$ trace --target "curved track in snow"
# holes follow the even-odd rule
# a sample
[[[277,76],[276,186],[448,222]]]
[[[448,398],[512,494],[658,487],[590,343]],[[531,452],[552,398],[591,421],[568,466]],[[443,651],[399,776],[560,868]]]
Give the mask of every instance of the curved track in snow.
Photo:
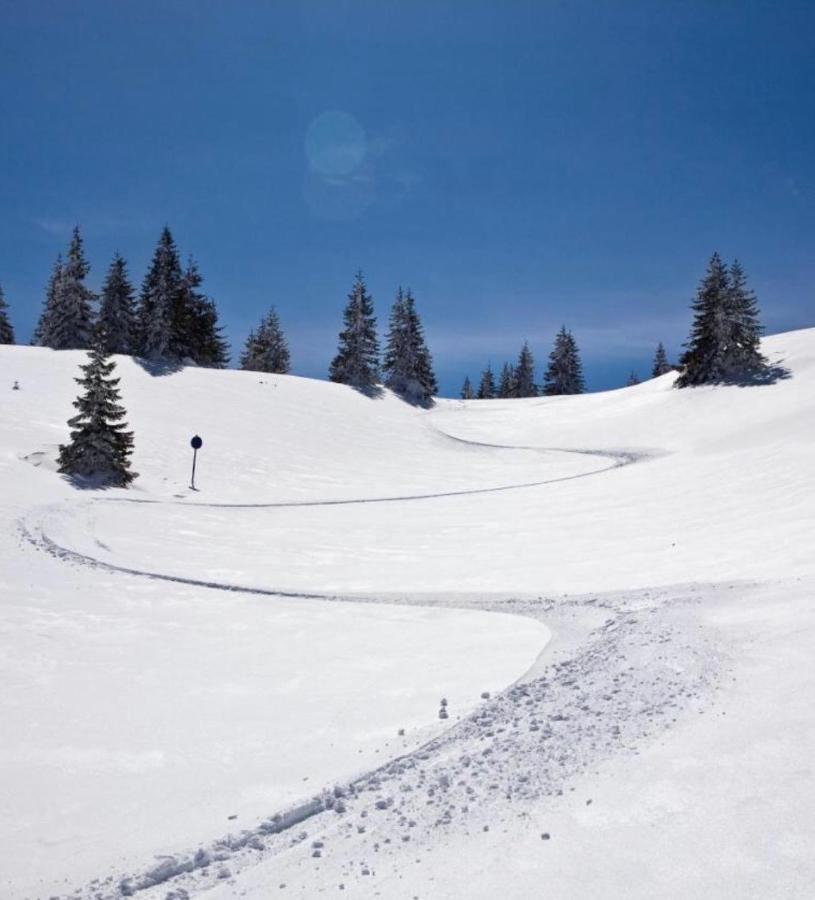
[[[539,678],[511,686],[461,722],[409,755],[399,757],[341,787],[340,796],[326,792],[290,809],[279,812],[253,828],[221,839],[193,855],[167,856],[155,867],[120,879],[108,879],[104,888],[97,884],[77,894],[85,900],[95,897],[113,898],[145,891],[152,899],[153,891],[181,876],[200,879],[195,886],[205,890],[214,883],[209,863],[220,858],[244,866],[279,850],[274,837],[300,823],[323,816],[320,827],[332,830],[335,813],[364,802],[369,791],[394,790],[398,783],[414,780],[418,773],[444,762],[451,745],[481,749],[487,738],[496,751],[489,764],[490,777],[510,778],[518,759],[528,761],[541,752],[534,743],[537,739],[537,718],[545,706],[551,706],[552,722],[567,718],[561,711],[571,700],[571,670],[563,670],[554,683]],[[245,509],[283,508],[405,502],[494,493],[537,487],[598,475],[651,457],[645,452],[531,447],[486,444],[446,435],[453,441],[495,449],[522,449],[549,452],[575,453],[602,458],[605,464],[587,472],[537,481],[465,490],[369,498],[263,503],[195,503],[125,498],[97,499],[92,502],[164,503],[168,505]],[[604,742],[601,753],[592,730],[580,735],[576,751],[574,734],[569,729],[546,733],[546,757],[556,761],[554,769],[537,785],[522,779],[513,788],[528,799],[554,793],[565,780],[584,770],[587,758],[612,752],[620,738],[619,721],[630,720],[624,731],[626,740],[636,742],[653,728],[651,720],[633,714],[635,695],[632,684],[631,696],[620,697],[614,709],[609,708],[609,738]],[[27,543],[61,561],[132,576],[216,590],[273,597],[332,600],[361,600],[343,595],[248,586],[175,575],[108,562],[59,544],[47,532],[47,512],[55,507],[43,507],[18,522],[19,533]],[[601,666],[619,654],[620,640],[632,640],[625,630],[603,639],[601,655],[595,646],[583,661],[584,649],[575,659],[575,668],[591,681],[596,680],[596,690],[603,694],[612,689]],[[516,721],[520,713],[528,726],[527,739],[500,744],[493,738],[494,723]],[[654,679],[655,699],[667,712],[671,697],[664,695]],[[703,666],[695,669],[692,680],[698,690],[708,679]],[[422,826],[431,827],[422,808],[413,811]],[[539,618],[541,610],[502,610]],[[466,774],[453,766],[448,779]],[[489,808],[494,798],[486,795],[481,801]],[[563,689],[552,692],[559,679],[564,682]],[[658,636],[648,634],[649,642]]]
[[[102,502],[182,506],[224,509],[275,509],[321,507],[406,502],[496,493],[525,489],[590,477],[650,458],[655,454],[646,451],[577,449],[503,445],[472,441],[438,432],[451,440],[472,446],[494,449],[517,450],[529,450],[544,453],[559,453],[601,457],[612,462],[589,471],[548,479],[479,488],[472,488],[448,491],[374,497],[242,503],[208,502],[190,502],[173,499],[154,499],[125,497],[107,498],[97,498]]]
[[[495,493],[532,488],[595,476],[651,457],[650,453],[627,450],[603,450],[525,447],[481,443],[440,433],[453,440],[468,444],[496,449],[521,449],[589,455],[612,460],[609,464],[586,472],[544,480],[492,487],[442,492],[368,498],[261,503],[198,503],[130,498],[96,498],[93,502],[149,504],[162,504],[176,506],[233,509],[299,508],[406,502]],[[112,563],[62,545],[49,536],[42,520],[36,523],[21,519],[18,523],[19,532],[26,542],[58,559],[89,567],[152,579],[222,591],[241,592],[255,595],[310,599],[332,599],[340,595],[314,592],[295,592],[272,588],[254,587],[169,574]]]

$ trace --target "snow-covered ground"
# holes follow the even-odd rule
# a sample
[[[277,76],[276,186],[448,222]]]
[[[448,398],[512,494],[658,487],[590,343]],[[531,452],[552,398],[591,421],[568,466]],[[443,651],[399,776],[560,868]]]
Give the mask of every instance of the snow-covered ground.
[[[0,503],[6,523],[0,538],[0,789],[0,894],[6,898],[138,894],[141,898],[312,896],[341,889],[351,896],[426,897],[551,897],[809,897],[815,878],[813,651],[815,567],[815,329],[768,338],[764,350],[793,376],[772,386],[672,390],[670,376],[607,394],[519,401],[441,401],[430,411],[411,408],[388,394],[372,400],[344,387],[300,378],[195,370],[156,375],[121,359],[122,393],[136,437],[138,480],[130,491],[77,492],[54,473],[53,460],[76,389],[71,379],[83,353],[0,347]],[[202,434],[196,493],[189,491],[190,435]],[[444,696],[451,718],[437,717]]]

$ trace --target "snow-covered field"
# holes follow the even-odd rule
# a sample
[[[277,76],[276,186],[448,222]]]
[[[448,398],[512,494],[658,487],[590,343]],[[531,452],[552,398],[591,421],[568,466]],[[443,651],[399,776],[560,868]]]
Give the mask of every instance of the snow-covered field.
[[[292,377],[195,370],[153,376],[128,358],[118,362],[140,476],[131,491],[77,492],[53,472],[56,447],[64,438],[80,353],[0,347],[0,680],[0,896],[154,898],[312,896],[323,892],[400,898],[519,897],[811,897],[814,880],[815,601],[815,329],[768,338],[764,350],[793,376],[771,387],[671,389],[671,375],[612,393],[515,401],[441,401],[430,411],[409,407],[388,394],[372,400],[341,386]],[[202,434],[196,493],[189,491],[190,436]],[[437,716],[444,696],[450,718]]]

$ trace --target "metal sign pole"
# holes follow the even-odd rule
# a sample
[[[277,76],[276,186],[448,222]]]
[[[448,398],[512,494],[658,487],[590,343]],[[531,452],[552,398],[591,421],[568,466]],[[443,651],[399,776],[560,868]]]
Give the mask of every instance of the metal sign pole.
[[[194,452],[193,457],[191,480],[190,486],[191,490],[197,490],[195,487],[195,472],[196,468],[197,452],[201,447],[203,442],[199,435],[195,435],[190,442]]]

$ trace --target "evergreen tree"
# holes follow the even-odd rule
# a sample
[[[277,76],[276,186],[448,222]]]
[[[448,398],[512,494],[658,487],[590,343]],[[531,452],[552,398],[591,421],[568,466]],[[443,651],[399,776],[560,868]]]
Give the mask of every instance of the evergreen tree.
[[[169,228],[164,226],[150,266],[143,283],[138,310],[139,352],[146,357],[154,359],[170,359],[186,347],[179,347],[180,306],[180,295],[183,277],[177,249]]]
[[[110,486],[127,486],[136,476],[130,469],[130,456],[133,446],[133,433],[125,430],[127,426],[123,421],[126,412],[119,404],[118,378],[110,377],[116,365],[109,357],[105,349],[105,336],[99,329],[89,352],[89,362],[81,367],[84,376],[75,380],[84,390],[73,404],[79,413],[67,422],[71,429],[70,444],[60,446],[58,461],[60,473],[98,480],[100,484]]]
[[[414,402],[429,403],[438,389],[430,353],[425,341],[422,324],[415,307],[415,302],[410,291],[403,292],[400,286],[391,311],[388,334],[383,363],[385,384],[393,390]]]
[[[93,314],[94,294],[84,283],[90,268],[84,256],[83,245],[79,230],[75,226],[66,259],[59,276],[53,283],[53,296],[49,296],[47,339],[45,345],[57,350],[70,349],[86,349],[91,342],[94,327]]]
[[[546,372],[543,393],[547,395],[578,394],[584,392],[584,383],[580,358],[576,342],[572,334],[563,326],[556,337],[553,349],[549,357],[549,364]]]
[[[15,344],[14,330],[7,314],[8,306],[6,302],[2,286],[0,284],[0,344]]]
[[[652,377],[655,378],[665,374],[671,371],[673,367],[669,364],[663,343],[659,342],[655,355],[652,370]]]
[[[518,396],[516,386],[516,371],[510,363],[505,362],[502,367],[497,390],[497,397],[500,399],[506,399]]]
[[[460,395],[461,399],[465,400],[469,400],[474,399],[475,395],[469,377],[465,375],[465,379],[461,389]]]
[[[340,332],[338,351],[330,366],[329,375],[331,381],[347,384],[362,390],[370,390],[376,386],[379,375],[379,347],[372,298],[367,292],[361,270],[357,275],[344,312],[344,329]]]
[[[218,323],[217,310],[213,301],[199,290],[204,281],[194,261],[190,260],[180,282],[173,321],[173,331],[171,343],[171,356],[178,360],[190,359],[197,365],[212,368],[225,368],[229,360],[229,349]]]
[[[55,311],[61,283],[63,268],[63,261],[60,253],[57,258],[50,276],[42,311],[31,340],[32,345],[51,347],[55,317]]]
[[[240,368],[246,370],[282,374],[287,374],[290,370],[290,355],[288,345],[280,324],[275,308],[271,307],[266,316],[261,320],[257,332],[253,330],[247,339],[243,353],[240,359]]]
[[[488,364],[487,368],[483,371],[477,393],[477,399],[494,399],[496,395],[496,388],[494,376],[490,364]]]
[[[626,386],[630,387],[631,386],[635,386],[641,383],[639,378],[637,374],[632,370],[627,381]]]
[[[726,365],[726,377],[735,380],[749,379],[768,373],[768,362],[760,351],[760,343],[763,330],[760,323],[757,299],[754,293],[747,285],[746,275],[740,263],[736,259],[730,267],[730,286],[728,302],[729,330]]]
[[[732,319],[730,308],[732,299],[730,275],[727,266],[715,252],[711,259],[692,306],[695,315],[690,337],[686,345],[686,350],[681,359],[682,373],[676,383],[680,387],[719,382],[725,380],[728,374],[728,350],[732,328]]]
[[[125,260],[116,252],[108,271],[101,296],[98,325],[105,349],[108,353],[130,355],[136,351],[136,318],[133,289],[129,280]]]
[[[515,391],[514,396],[523,398],[537,396],[538,390],[534,380],[534,359],[527,342],[524,343],[520,352],[517,364],[514,370]]]

